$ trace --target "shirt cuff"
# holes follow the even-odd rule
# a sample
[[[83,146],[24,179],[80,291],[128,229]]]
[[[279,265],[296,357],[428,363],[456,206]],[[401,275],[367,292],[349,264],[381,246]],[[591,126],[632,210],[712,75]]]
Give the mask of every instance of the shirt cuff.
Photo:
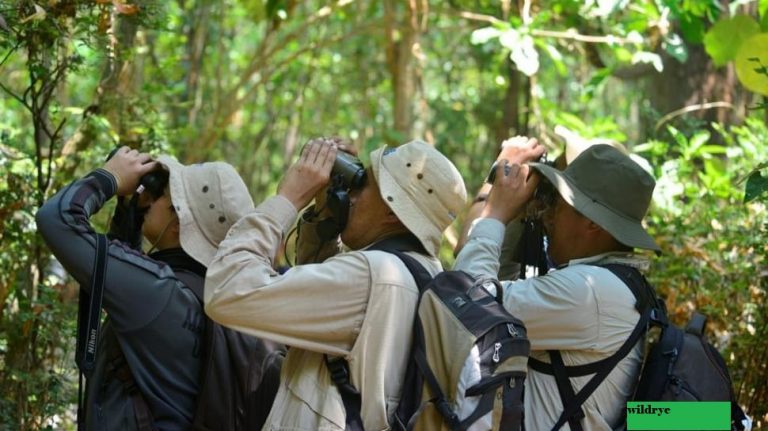
[[[93,177],[96,181],[108,200],[111,197],[116,193],[117,189],[117,183],[116,179],[113,174],[106,170],[101,168],[98,168],[86,176],[89,177]]]
[[[280,195],[276,195],[267,199],[256,208],[256,211],[267,214],[278,223],[282,230],[283,234],[286,234],[295,223],[298,213],[294,205],[286,198]]]
[[[470,239],[475,238],[486,238],[491,240],[500,245],[503,241],[505,232],[505,225],[498,220],[491,218],[478,218],[473,221],[469,233]]]

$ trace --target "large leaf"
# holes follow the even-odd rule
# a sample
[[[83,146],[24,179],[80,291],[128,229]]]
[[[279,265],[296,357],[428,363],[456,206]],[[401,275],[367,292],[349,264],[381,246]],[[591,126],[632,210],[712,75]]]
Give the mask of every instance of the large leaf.
[[[706,34],[704,38],[704,43],[706,51],[712,58],[716,66],[722,66],[735,58],[737,53],[743,42],[756,34],[760,32],[760,26],[754,19],[746,15],[737,15],[730,18],[723,19],[717,22]]]
[[[735,63],[737,75],[741,83],[748,89],[754,92],[768,96],[768,33],[761,33],[750,38],[743,43],[736,56]]]
[[[763,177],[759,171],[754,171],[748,178],[746,184],[744,202],[745,203],[758,199],[765,200],[768,196],[768,177]]]

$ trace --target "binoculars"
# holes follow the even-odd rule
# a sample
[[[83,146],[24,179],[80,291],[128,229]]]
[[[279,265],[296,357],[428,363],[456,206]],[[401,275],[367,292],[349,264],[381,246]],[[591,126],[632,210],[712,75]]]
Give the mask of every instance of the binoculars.
[[[141,176],[136,192],[128,199],[123,196],[118,197],[107,235],[110,240],[116,239],[137,250],[141,250],[142,226],[147,208],[140,208],[138,198],[139,194],[149,193],[154,200],[163,195],[169,180],[169,172],[164,169],[158,169]],[[106,159],[107,161],[112,158],[118,149],[116,148],[109,153]]]
[[[356,157],[340,150],[337,154],[332,170],[331,175],[331,180],[337,182],[339,187],[346,190],[351,190],[360,188],[364,185],[366,175],[364,167],[361,161]]]

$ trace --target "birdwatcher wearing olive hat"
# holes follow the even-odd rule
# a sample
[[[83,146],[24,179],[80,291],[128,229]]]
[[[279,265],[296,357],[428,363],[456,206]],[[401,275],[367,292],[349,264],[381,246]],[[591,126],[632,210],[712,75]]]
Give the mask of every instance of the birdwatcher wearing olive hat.
[[[537,142],[531,138],[502,148],[495,180],[479,218],[473,222],[466,245],[458,255],[453,269],[464,270],[476,276],[495,276],[499,269],[499,257],[506,224],[522,216],[537,187],[546,182],[554,192],[542,219],[548,240],[548,256],[558,268],[544,275],[517,281],[502,281],[504,306],[526,324],[532,349],[525,395],[525,429],[552,429],[563,412],[560,390],[551,370],[561,361],[565,367],[593,363],[613,355],[628,338],[640,318],[634,294],[614,270],[637,273],[648,269],[648,254],[635,253],[636,249],[660,252],[659,247],[641,224],[650,204],[655,183],[652,177],[623,152],[610,145],[598,144],[587,147],[561,171],[547,164],[533,163]],[[611,430],[623,423],[622,415],[641,366],[641,346],[639,342],[586,400],[581,407],[582,413],[568,421],[572,429]],[[570,374],[563,386],[577,392],[592,375]]]

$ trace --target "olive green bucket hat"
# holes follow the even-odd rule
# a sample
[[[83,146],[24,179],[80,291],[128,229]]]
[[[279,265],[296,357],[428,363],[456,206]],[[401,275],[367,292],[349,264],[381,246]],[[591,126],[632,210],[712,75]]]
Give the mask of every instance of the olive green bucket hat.
[[[541,163],[529,164],[551,182],[565,201],[580,213],[606,230],[619,242],[627,246],[661,252],[660,248],[642,225],[642,220],[649,208],[656,182],[647,172],[625,154],[610,145],[598,144],[587,148],[562,171]]]

